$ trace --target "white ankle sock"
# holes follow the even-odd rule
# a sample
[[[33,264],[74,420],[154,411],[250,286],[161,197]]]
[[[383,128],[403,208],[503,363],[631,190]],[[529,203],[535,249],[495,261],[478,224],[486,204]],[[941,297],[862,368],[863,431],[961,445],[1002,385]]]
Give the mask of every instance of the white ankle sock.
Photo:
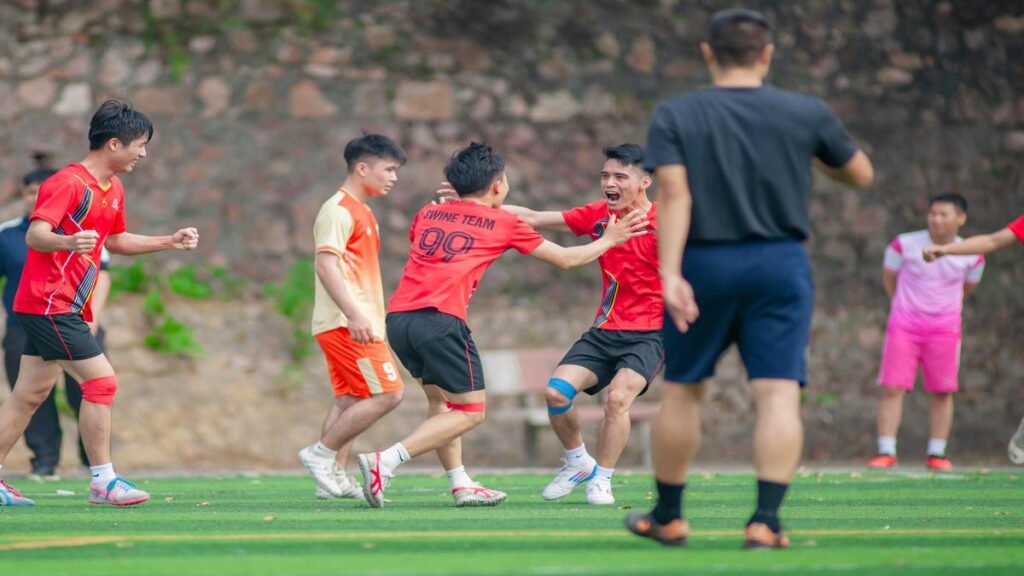
[[[411,458],[403,444],[399,442],[381,453],[382,463],[389,468],[393,469],[397,467],[401,464],[411,459]]]
[[[565,450],[565,456],[567,460],[573,461],[577,462],[587,460],[591,458],[586,449],[585,444],[581,444],[579,447]]]
[[[947,440],[931,438],[928,443],[927,450],[927,455],[932,456],[944,457],[947,444]]]
[[[466,471],[464,466],[460,466],[446,471],[446,474],[449,480],[450,486],[453,489],[461,487],[468,487],[473,485],[473,481]]]
[[[104,465],[90,466],[90,472],[93,484],[100,484],[104,486],[116,478],[117,475],[111,462]]]
[[[311,453],[320,458],[330,459],[334,459],[337,453],[337,451],[332,450],[318,440],[317,442],[310,446]]]
[[[599,479],[598,478],[610,481],[614,472],[614,468],[607,468],[597,465],[596,470],[595,479]]]
[[[878,454],[889,455],[896,456],[896,438],[888,436],[881,436],[877,438]]]

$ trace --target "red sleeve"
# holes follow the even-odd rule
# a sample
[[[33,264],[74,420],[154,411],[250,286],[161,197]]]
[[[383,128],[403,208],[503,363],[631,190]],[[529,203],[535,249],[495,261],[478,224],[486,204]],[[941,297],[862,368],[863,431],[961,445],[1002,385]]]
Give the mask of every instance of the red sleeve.
[[[605,205],[603,201],[593,203],[570,209],[562,212],[562,216],[571,232],[578,236],[587,235],[592,231],[594,222],[598,219]]]
[[[528,254],[534,250],[545,240],[535,229],[516,217],[510,237],[508,246],[517,250],[522,254]]]
[[[120,202],[121,206],[116,215],[110,233],[112,235],[122,234],[127,231],[126,220],[126,212],[125,199],[123,191],[121,187]]]
[[[1011,230],[1021,243],[1024,243],[1024,214],[1009,224],[1008,227]]]
[[[65,179],[57,179],[51,178],[43,182],[38,194],[35,207],[30,216],[30,221],[40,219],[49,223],[56,229],[61,222],[69,212],[81,188],[80,186]]]
[[[416,226],[420,218],[421,212],[422,214],[422,209],[414,215],[414,219],[410,226],[409,231],[409,242],[412,244],[415,240],[414,234],[416,229]]]

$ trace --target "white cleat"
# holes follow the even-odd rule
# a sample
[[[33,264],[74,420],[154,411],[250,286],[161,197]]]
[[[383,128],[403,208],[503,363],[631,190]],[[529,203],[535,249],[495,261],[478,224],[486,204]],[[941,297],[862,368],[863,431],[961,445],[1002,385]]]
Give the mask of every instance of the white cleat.
[[[310,447],[306,447],[298,452],[298,457],[303,466],[319,488],[334,497],[342,497],[342,490],[337,481],[335,475],[335,460],[332,458],[325,458],[317,456],[313,453]]]
[[[382,508],[384,504],[384,491],[388,486],[393,475],[391,470],[385,467],[381,461],[381,455],[379,452],[358,454],[358,463],[363,476],[362,492],[368,504],[374,508]]]
[[[507,494],[501,491],[489,489],[484,487],[478,483],[474,483],[473,485],[453,488],[452,492],[455,507],[479,507],[496,506],[507,500]]]
[[[587,502],[594,505],[611,505],[615,503],[615,499],[612,492],[611,482],[609,480],[595,477],[587,483],[585,490],[586,494]]]
[[[363,494],[362,489],[358,482],[349,477],[341,468],[335,468],[335,478],[341,490],[341,496],[335,496],[317,486],[316,493],[317,498],[327,500],[341,498],[346,499],[359,498],[363,498]]]
[[[101,484],[91,483],[90,488],[89,502],[93,504],[100,504],[118,506],[132,506],[146,502],[150,499],[150,495],[124,479],[118,477],[105,485]]]
[[[1018,465],[1024,465],[1024,419],[1022,419],[1019,427],[1014,435],[1011,439],[1008,446],[1008,456],[1011,462]]]
[[[545,500],[557,500],[571,493],[579,484],[591,480],[596,473],[596,461],[590,459],[574,464],[563,458],[563,466],[550,483],[543,489],[542,496]]]

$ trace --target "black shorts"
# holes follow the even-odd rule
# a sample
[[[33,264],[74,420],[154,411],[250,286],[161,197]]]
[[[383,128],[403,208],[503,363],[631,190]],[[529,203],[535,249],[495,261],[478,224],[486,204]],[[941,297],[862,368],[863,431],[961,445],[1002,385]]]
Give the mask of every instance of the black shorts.
[[[460,318],[430,308],[412,311],[389,313],[386,319],[388,341],[401,362],[412,375],[424,384],[436,385],[450,393],[464,393],[484,389],[484,378],[480,358],[468,327]]]
[[[570,349],[558,365],[578,365],[593,372],[598,378],[597,384],[583,391],[593,396],[608,386],[620,369],[629,368],[643,376],[648,383],[640,393],[645,393],[651,382],[660,370],[664,360],[664,350],[660,331],[641,331],[607,330],[590,328]]]
[[[62,360],[84,360],[98,356],[104,353],[90,331],[89,327],[80,314],[74,313],[51,315],[43,315],[15,313],[18,321],[26,335],[26,342],[22,355],[39,356],[45,361]]]

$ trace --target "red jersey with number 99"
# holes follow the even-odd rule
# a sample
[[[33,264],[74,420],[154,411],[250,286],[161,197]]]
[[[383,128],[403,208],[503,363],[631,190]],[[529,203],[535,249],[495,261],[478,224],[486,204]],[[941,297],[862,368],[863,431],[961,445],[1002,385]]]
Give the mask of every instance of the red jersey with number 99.
[[[510,247],[524,254],[529,254],[545,240],[536,230],[511,213],[473,202],[456,200],[437,205],[429,205],[420,210],[413,221],[410,231],[410,254],[400,282],[389,303],[388,312],[408,311],[432,308],[459,318],[465,322],[470,299],[488,267]]]

